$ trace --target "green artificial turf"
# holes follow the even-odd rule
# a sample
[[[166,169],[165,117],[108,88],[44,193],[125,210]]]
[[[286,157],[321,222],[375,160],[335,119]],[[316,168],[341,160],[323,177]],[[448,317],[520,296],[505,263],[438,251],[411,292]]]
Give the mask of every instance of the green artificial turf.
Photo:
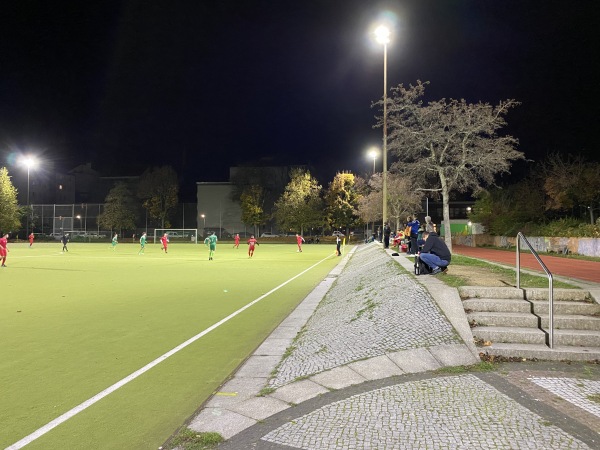
[[[139,377],[31,443],[27,448],[53,449],[64,448],[117,448],[138,449],[157,448],[182,424],[328,273],[341,260],[333,256],[334,244],[304,245],[304,253],[297,253],[295,244],[264,244],[257,247],[254,257],[249,260],[245,246],[235,250],[229,243],[219,244],[213,261],[208,261],[208,250],[203,244],[172,244],[164,255],[157,244],[148,245],[144,255],[137,255],[139,244],[119,244],[114,252],[105,244],[70,244],[68,253],[61,253],[59,243],[42,243],[29,248],[26,244],[9,244],[8,267],[0,270],[0,381],[2,387],[0,449],[9,446],[137,370],[313,265],[318,265]]]

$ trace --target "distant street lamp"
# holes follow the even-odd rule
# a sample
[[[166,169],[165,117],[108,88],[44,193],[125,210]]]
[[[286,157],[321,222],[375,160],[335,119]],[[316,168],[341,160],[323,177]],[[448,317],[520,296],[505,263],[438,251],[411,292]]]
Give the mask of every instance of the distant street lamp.
[[[206,228],[205,217],[206,217],[205,214],[201,214],[201,218],[203,219],[203,228]],[[204,230],[203,231],[204,233]]]
[[[81,230],[81,215],[77,215],[76,218],[79,219],[80,225],[79,230]]]
[[[26,236],[29,235],[29,218],[30,210],[29,212],[30,206],[30,172],[31,168],[34,168],[37,164],[37,160],[31,156],[27,156],[22,159],[22,164],[26,166],[27,170],[27,208],[28,212],[27,215]]]
[[[383,180],[383,226],[385,226],[387,219],[387,45],[390,41],[390,32],[388,28],[382,25],[375,30],[376,41],[384,46],[384,62],[383,105]]]
[[[375,165],[378,154],[378,149],[377,149],[373,147],[368,152],[368,156],[373,159],[373,174],[375,174],[376,167]]]

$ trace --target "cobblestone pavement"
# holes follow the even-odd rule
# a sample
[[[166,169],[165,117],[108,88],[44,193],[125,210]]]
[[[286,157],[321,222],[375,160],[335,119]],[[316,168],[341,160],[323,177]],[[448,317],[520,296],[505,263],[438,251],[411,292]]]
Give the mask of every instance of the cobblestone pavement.
[[[414,276],[407,274],[377,246],[366,246],[354,254],[301,333],[294,343],[291,351],[278,368],[277,375],[268,382],[271,387],[278,387],[297,379],[365,358],[370,358],[405,349],[460,343],[459,338],[428,292],[416,281]]]
[[[195,431],[217,431],[227,439],[218,450],[255,450],[470,449],[600,449],[600,365],[592,363],[528,362],[499,364],[492,373],[462,367],[478,361],[472,354],[477,351],[461,342],[471,336],[458,294],[432,276],[414,277],[399,268],[412,269],[412,260],[402,255],[393,257],[376,244],[360,245],[323,283],[320,291],[304,300],[314,306],[303,305],[255,353],[204,407],[188,426]]]
[[[387,449],[529,449],[533,448],[550,449],[589,449],[590,447],[521,405],[485,382],[472,375],[464,375],[409,382],[367,392],[333,403],[287,423],[264,436],[263,440],[303,449],[364,449],[368,448]]]

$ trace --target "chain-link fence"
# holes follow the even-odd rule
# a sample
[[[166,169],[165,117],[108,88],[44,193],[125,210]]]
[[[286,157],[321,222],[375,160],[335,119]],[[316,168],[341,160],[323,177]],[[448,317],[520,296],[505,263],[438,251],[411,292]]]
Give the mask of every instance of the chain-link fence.
[[[31,215],[29,219],[29,228],[36,234],[52,236],[61,236],[65,233],[70,233],[72,237],[83,236],[92,238],[101,237],[110,237],[115,230],[125,236],[139,235],[145,230],[150,236],[156,228],[164,228],[157,220],[149,217],[146,210],[141,208],[137,215],[135,229],[126,231],[105,229],[99,224],[99,217],[104,210],[104,204],[98,203],[85,203],[81,204],[37,204],[31,205]],[[171,228],[198,228],[197,203],[179,203],[171,212],[168,219]]]

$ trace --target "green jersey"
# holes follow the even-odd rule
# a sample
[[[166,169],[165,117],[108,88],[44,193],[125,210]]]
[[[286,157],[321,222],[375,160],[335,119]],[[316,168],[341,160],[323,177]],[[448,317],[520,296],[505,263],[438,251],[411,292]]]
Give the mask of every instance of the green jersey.
[[[112,239],[112,244],[113,246],[117,245],[118,241],[118,237],[115,235]]]
[[[142,235],[140,239],[140,243],[142,247],[145,246],[147,238],[147,236],[146,235]]]
[[[210,249],[215,249],[216,247],[217,240],[217,236],[213,234],[213,235],[208,236],[204,241],[205,245],[208,245]]]

